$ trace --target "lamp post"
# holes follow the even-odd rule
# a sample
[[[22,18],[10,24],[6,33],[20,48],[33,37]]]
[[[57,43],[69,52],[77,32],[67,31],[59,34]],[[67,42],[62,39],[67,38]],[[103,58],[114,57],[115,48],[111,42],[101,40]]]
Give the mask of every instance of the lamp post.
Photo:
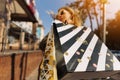
[[[106,45],[106,5],[107,4],[103,3],[103,41]]]
[[[102,17],[103,23],[103,41],[106,45],[106,6],[107,0],[101,0],[101,2],[103,5],[103,19]]]

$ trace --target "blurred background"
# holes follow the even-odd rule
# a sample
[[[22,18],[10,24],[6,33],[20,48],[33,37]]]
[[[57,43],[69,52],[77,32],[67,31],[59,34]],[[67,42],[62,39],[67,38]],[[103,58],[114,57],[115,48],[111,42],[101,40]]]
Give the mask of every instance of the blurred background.
[[[43,0],[36,0],[37,10],[38,8],[39,15],[45,28],[45,33],[46,35],[49,31],[51,26],[52,19],[49,13],[51,12],[51,14],[53,13],[57,13],[57,10],[61,7],[66,5],[71,7],[76,8],[80,11],[80,16],[81,16],[83,21],[83,25],[91,28],[99,37],[109,48],[109,49],[114,50],[120,50],[120,36],[119,38],[120,30],[120,22],[119,24],[120,16],[120,9],[119,0],[57,0],[59,1],[53,0],[49,1]]]

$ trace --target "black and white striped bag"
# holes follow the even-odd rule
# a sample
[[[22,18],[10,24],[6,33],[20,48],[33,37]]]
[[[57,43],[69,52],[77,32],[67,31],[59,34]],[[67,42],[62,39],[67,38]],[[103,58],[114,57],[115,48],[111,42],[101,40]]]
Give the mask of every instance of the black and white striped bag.
[[[55,71],[54,75],[57,74],[58,80],[76,80],[85,79],[100,78],[104,78],[115,74],[119,72],[120,72],[120,63],[117,59],[110,51],[104,43],[100,41],[100,39],[92,32],[90,28],[87,28],[83,26],[79,27],[76,27],[73,25],[68,24],[68,25],[63,24],[61,21],[56,20],[54,21],[53,22],[53,28],[51,28],[51,31],[48,36],[45,55],[47,54],[47,56],[49,59],[48,63],[51,61],[50,56],[53,55],[55,59],[56,71],[55,68],[53,68]],[[51,40],[52,40],[51,42],[53,42],[50,48],[50,39]],[[47,80],[50,80],[50,75],[49,78],[47,76]],[[53,65],[52,65],[53,67],[55,66]],[[53,74],[52,72],[51,76]],[[56,78],[52,79],[54,80]],[[49,65],[51,65],[50,63]],[[49,75],[51,74],[47,74]]]
[[[83,26],[79,27],[75,27],[74,25],[67,24],[69,25],[64,25],[64,24],[57,20],[56,19],[53,23],[54,31],[54,36],[56,52],[56,57],[57,65],[58,77],[62,79],[69,80],[78,80],[82,78],[82,77],[85,78],[103,77],[107,77],[112,75],[120,71],[120,63],[117,59],[110,51],[104,43],[92,32],[90,28],[87,28]]]

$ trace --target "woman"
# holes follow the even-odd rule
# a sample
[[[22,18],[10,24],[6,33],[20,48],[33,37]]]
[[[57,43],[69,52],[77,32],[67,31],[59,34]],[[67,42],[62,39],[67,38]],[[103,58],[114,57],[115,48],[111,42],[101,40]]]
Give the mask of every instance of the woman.
[[[51,31],[42,41],[40,44],[40,49],[44,52],[46,52],[42,55],[44,55],[43,61],[41,65],[40,66],[40,71],[41,69],[40,73],[41,71],[40,75],[40,79],[43,80],[57,80],[57,76],[56,78],[57,73],[55,67],[53,63],[55,59],[54,54],[54,47],[52,46],[54,43],[53,44],[54,40],[50,35],[53,33]],[[72,8],[65,6],[67,7],[63,7],[59,9],[55,19],[60,21],[66,25],[69,24],[75,25],[76,27],[80,27],[82,22],[81,21],[80,17],[76,11],[75,12]],[[53,68],[50,68],[51,65]],[[46,76],[44,75],[47,74]],[[48,49],[47,47],[48,45]]]

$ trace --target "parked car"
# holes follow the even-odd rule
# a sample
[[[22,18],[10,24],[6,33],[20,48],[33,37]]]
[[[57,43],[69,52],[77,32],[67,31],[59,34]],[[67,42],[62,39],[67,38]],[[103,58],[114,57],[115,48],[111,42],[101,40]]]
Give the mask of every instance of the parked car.
[[[118,59],[120,62],[120,50],[111,50],[111,51]]]

